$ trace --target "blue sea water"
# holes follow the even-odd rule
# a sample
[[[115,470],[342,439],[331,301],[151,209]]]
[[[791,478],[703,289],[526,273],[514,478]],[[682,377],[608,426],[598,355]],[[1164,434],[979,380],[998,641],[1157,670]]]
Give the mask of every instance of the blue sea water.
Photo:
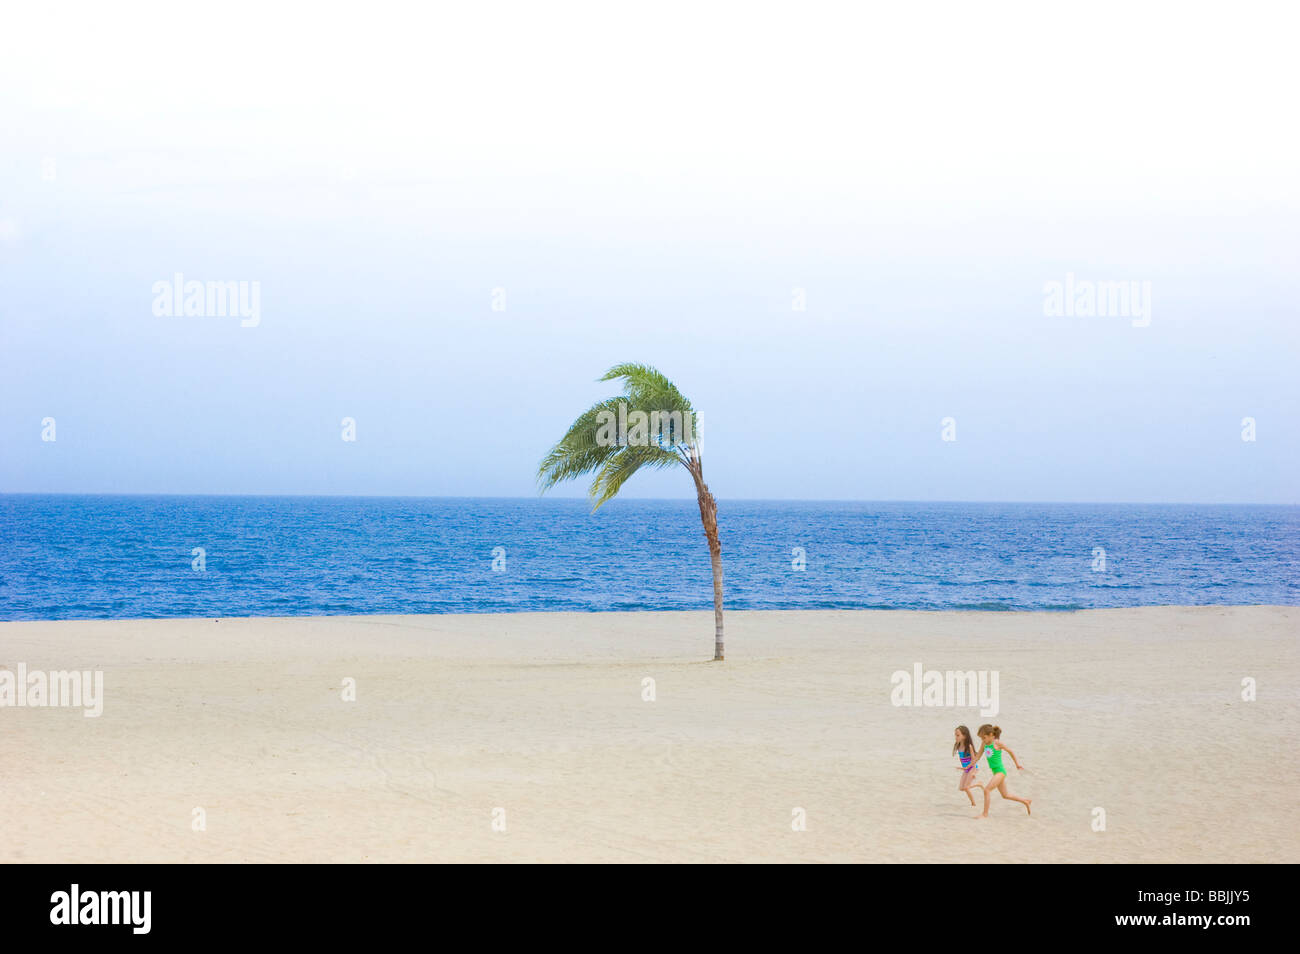
[[[705,609],[713,598],[708,554],[695,501],[615,500],[593,515],[583,500],[291,497],[1,495],[0,500],[0,620],[340,614]],[[736,609],[869,608],[1027,610],[1182,604],[1300,604],[1300,508],[1273,506],[1083,505],[720,501],[727,608]],[[204,571],[195,570],[195,548],[204,550]],[[805,569],[795,569],[797,547],[803,550]]]

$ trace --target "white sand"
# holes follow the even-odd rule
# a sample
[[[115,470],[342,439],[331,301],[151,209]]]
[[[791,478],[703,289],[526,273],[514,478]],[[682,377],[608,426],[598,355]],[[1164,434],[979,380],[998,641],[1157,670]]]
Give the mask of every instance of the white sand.
[[[98,720],[61,708],[1,708],[0,861],[850,861],[1293,862],[1299,860],[1300,611],[1295,608],[1169,608],[1055,613],[729,612],[727,662],[713,664],[710,613],[577,614],[0,623],[0,667],[104,670],[106,703]],[[1030,773],[1017,773],[1007,758],[1010,791],[1034,798],[1034,814],[994,796],[990,819],[974,821],[950,753],[952,727],[995,721]],[[971,708],[897,708],[890,703],[890,674],[920,661],[926,669],[999,670],[1001,713],[988,721]],[[1258,680],[1258,701],[1241,701],[1243,676]],[[357,701],[341,700],[344,677],[356,679]],[[642,701],[642,678],[654,678],[657,701]],[[806,811],[807,831],[792,831],[793,809]],[[206,831],[191,828],[196,806],[206,813]],[[491,827],[495,808],[504,808],[506,832]],[[1106,811],[1106,831],[1091,828],[1097,807]]]

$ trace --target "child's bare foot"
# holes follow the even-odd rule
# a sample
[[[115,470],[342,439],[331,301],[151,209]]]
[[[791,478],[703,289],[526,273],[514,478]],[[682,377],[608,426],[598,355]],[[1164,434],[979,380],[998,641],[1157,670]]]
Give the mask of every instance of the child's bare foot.
[[[1025,801],[1025,806],[1028,814],[1032,814],[1030,807],[1032,800],[1027,798]]]

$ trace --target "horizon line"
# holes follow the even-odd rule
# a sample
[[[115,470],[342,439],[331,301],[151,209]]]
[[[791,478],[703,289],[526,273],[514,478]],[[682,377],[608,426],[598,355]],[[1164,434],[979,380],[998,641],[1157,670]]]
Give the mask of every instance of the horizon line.
[[[172,497],[346,499],[445,500],[556,501],[585,502],[588,498],[581,496],[539,494],[535,496],[311,493],[238,493],[134,491],[122,492],[78,491],[0,491],[0,497],[29,496],[34,497]],[[945,504],[1017,504],[1040,505],[1131,506],[1218,506],[1241,507],[1300,507],[1300,503],[1220,501],[1095,500],[921,499],[899,498],[789,498],[767,497],[718,497],[719,502],[790,503]],[[678,497],[615,497],[602,506],[620,502],[693,502],[695,497],[683,495]]]

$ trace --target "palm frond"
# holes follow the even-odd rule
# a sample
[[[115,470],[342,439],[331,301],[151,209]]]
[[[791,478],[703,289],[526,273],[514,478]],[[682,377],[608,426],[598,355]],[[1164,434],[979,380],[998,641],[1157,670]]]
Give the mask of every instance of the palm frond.
[[[682,460],[677,454],[655,446],[635,447],[630,446],[623,448],[601,466],[589,490],[589,497],[592,502],[594,511],[616,495],[626,481],[642,467],[663,468],[681,464]]]
[[[601,381],[622,380],[624,395],[598,402],[581,415],[541,461],[538,473],[539,489],[544,492],[562,482],[589,474],[595,474],[588,492],[595,510],[615,496],[626,482],[642,467],[661,468],[679,464],[690,468],[698,456],[698,419],[692,405],[668,378],[651,366],[632,363],[615,365],[601,377]],[[612,414],[617,421],[622,404],[626,414],[636,411],[663,415],[681,414],[682,430],[670,429],[667,439],[657,433],[655,442],[642,445],[598,442],[602,414]]]
[[[539,467],[538,478],[540,490],[545,491],[567,480],[576,478],[596,470],[621,449],[616,446],[603,446],[597,443],[598,419],[601,413],[607,411],[617,415],[620,398],[612,398],[597,403],[581,415],[543,459]]]

